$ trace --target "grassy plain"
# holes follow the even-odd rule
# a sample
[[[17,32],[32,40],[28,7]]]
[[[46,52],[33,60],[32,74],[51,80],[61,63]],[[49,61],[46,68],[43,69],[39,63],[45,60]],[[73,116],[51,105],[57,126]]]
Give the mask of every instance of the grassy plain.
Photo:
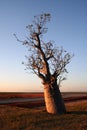
[[[24,103],[16,103],[5,105],[0,105],[0,130],[87,130],[87,93],[62,93],[64,100],[65,98],[65,103],[67,111],[68,112],[64,115],[52,115],[47,113],[44,106],[44,102],[41,101],[35,102],[28,103],[30,102]],[[1,101],[2,99],[4,100],[12,98],[32,98],[43,97],[43,93],[0,93],[0,97]],[[78,99],[80,100],[75,100]]]
[[[87,130],[87,100],[85,100],[83,101],[73,102],[69,103],[71,102],[66,103],[67,113],[68,114],[62,115],[52,115],[47,113],[45,109],[45,107],[34,108],[32,109],[28,108],[16,107],[5,105],[0,105],[0,130]]]
[[[38,98],[43,97],[43,93],[33,93],[29,92],[31,93],[28,93],[24,92],[26,93],[18,92],[1,92],[0,95],[0,100],[5,99],[18,98]]]

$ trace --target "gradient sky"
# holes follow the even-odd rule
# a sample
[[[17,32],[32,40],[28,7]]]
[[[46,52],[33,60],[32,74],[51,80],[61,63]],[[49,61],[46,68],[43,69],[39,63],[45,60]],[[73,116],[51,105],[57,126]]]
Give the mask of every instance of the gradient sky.
[[[67,79],[62,84],[61,91],[87,91],[87,0],[0,0],[0,92],[15,91],[27,92],[32,91],[43,91],[43,87],[39,79],[35,76],[30,73],[28,73],[23,69],[25,68],[21,63],[22,61],[26,61],[25,56],[27,53],[27,49],[18,42],[16,40],[13,34],[16,33],[19,38],[23,39],[27,36],[28,32],[27,33],[26,27],[27,25],[32,23],[33,17],[35,15],[37,15],[43,12],[51,13],[52,16],[51,21],[47,26],[48,27],[48,31],[45,35],[45,37],[47,41],[51,40],[55,40],[56,45],[61,46],[62,46],[69,52],[74,53],[75,56],[72,58],[71,63],[67,66],[68,70]]]

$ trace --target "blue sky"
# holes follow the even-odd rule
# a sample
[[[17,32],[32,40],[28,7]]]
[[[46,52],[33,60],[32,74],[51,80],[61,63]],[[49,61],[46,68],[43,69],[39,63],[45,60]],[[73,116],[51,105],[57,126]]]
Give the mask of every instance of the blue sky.
[[[23,69],[25,68],[21,63],[21,62],[26,60],[25,56],[27,53],[27,49],[18,42],[16,40],[13,34],[16,33],[19,38],[23,39],[27,36],[28,32],[27,33],[26,27],[27,25],[32,23],[33,17],[35,15],[37,15],[43,12],[51,13],[52,17],[50,22],[51,23],[47,24],[48,30],[47,35],[46,33],[44,37],[46,41],[53,40],[54,40],[57,46],[62,46],[69,52],[74,53],[75,56],[72,58],[71,62],[67,67],[69,72],[67,75],[67,80],[62,83],[61,91],[87,91],[87,0],[0,0],[0,92],[5,91],[5,92],[10,91],[20,91],[24,92],[35,91],[43,91],[43,87],[39,79],[35,76],[30,73],[28,73]]]

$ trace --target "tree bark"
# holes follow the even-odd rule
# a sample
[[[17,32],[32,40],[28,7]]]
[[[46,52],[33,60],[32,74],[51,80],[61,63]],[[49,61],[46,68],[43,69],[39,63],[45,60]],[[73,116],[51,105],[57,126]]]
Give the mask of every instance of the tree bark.
[[[44,95],[46,107],[47,112],[53,114],[65,114],[66,112],[66,110],[63,99],[60,92],[59,87],[58,88],[57,84],[54,86],[53,86],[49,84],[45,84],[44,87]]]

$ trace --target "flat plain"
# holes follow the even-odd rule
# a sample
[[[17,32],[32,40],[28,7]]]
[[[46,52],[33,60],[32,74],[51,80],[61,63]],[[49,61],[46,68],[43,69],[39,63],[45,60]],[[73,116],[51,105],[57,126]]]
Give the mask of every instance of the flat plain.
[[[63,97],[64,98],[67,111],[67,113],[63,115],[52,115],[47,113],[44,105],[44,101],[35,102],[31,102],[31,105],[29,102],[25,103],[16,103],[4,105],[5,104],[0,105],[0,130],[37,130],[74,130],[87,130],[87,93],[62,93]],[[31,98],[43,97],[43,93],[21,93],[8,93],[6,97],[6,93],[2,93],[1,95],[0,93],[0,100],[6,100],[9,98],[20,98],[21,95],[21,98]],[[1,96],[2,95],[4,96]]]

